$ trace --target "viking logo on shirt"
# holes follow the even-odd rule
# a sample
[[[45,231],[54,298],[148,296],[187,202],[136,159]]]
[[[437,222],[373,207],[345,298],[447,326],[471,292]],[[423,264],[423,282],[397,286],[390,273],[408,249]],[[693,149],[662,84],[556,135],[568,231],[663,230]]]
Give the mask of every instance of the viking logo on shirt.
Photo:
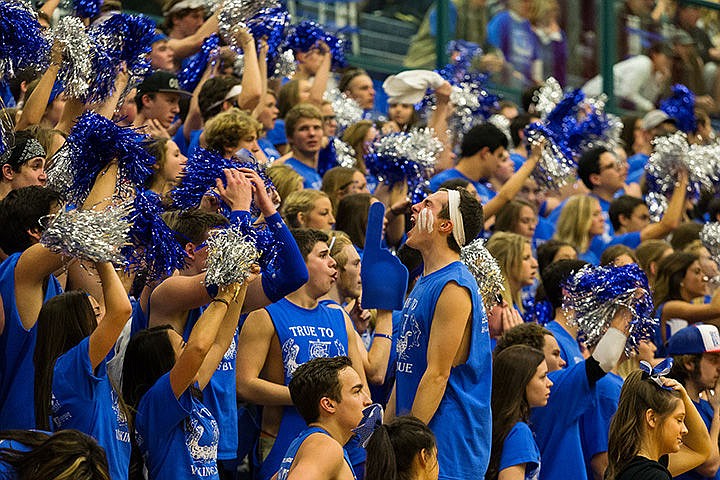
[[[198,410],[198,415],[208,420],[212,430],[206,434],[204,426],[200,424],[197,418],[190,417],[189,425],[186,424],[185,433],[185,440],[188,451],[195,462],[214,462],[217,457],[217,453],[219,436],[219,429],[216,421],[208,409],[204,407]],[[206,445],[200,445],[201,440]]]
[[[283,363],[287,371],[288,376],[292,376],[299,365],[297,362],[297,357],[300,351],[299,345],[295,344],[295,340],[291,338],[284,342],[282,347]]]

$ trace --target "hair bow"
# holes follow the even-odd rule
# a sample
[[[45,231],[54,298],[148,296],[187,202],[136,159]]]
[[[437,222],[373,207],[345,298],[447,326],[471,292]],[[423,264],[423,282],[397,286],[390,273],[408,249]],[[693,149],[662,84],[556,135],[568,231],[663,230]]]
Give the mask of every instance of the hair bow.
[[[673,387],[664,384],[664,378],[671,370],[673,363],[673,358],[668,357],[653,368],[648,362],[641,360],[640,363],[640,368],[643,373],[642,376],[643,379],[649,379],[655,383],[658,387],[672,392]]]
[[[365,448],[376,428],[382,425],[383,419],[383,407],[379,404],[375,403],[367,407],[363,410],[363,418],[359,425],[352,430],[362,447]]]

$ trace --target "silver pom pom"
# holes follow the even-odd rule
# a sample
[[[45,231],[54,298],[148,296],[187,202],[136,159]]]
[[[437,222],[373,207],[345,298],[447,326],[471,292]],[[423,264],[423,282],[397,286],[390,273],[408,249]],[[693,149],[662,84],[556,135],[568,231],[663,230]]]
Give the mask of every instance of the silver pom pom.
[[[413,129],[406,133],[399,133],[387,135],[379,138],[374,144],[374,150],[379,155],[404,159],[416,163],[427,177],[431,176],[434,172],[435,165],[439,154],[443,149],[442,142],[436,138],[433,128],[423,128],[421,129]]]
[[[503,115],[499,114],[493,114],[488,120],[489,123],[495,126],[503,132],[508,140],[508,149],[514,148],[512,137],[510,131],[510,120]]]
[[[363,119],[363,110],[355,100],[348,97],[337,89],[333,89],[325,93],[326,100],[331,102],[336,118],[339,134],[351,125],[358,122]]]
[[[275,67],[270,77],[273,79],[280,79],[285,77],[290,78],[294,76],[297,66],[293,50],[284,50],[279,56],[276,62]]]
[[[111,262],[118,266],[125,264],[125,258],[120,252],[121,248],[128,242],[128,235],[131,225],[127,219],[133,206],[129,201],[120,205],[108,208],[100,211],[76,209],[67,211],[64,207],[57,214],[43,218],[44,229],[40,242],[53,252],[94,262]]]
[[[230,227],[213,233],[207,240],[208,248],[207,268],[205,281],[206,285],[226,286],[236,283],[242,283],[248,278],[252,265],[257,262],[260,254],[251,238],[242,234],[238,227]]]
[[[357,162],[356,153],[352,147],[338,138],[336,136],[333,140],[333,144],[335,148],[336,152],[336,162],[339,166],[349,168],[354,168]]]
[[[540,114],[542,119],[545,119],[546,117],[564,97],[562,88],[557,80],[550,76],[545,82],[544,85],[533,98],[535,102],[535,111]]]
[[[51,157],[50,166],[46,171],[47,177],[47,186],[58,192],[63,199],[69,198],[70,191],[74,180],[69,154],[69,149],[66,143]]]
[[[463,134],[468,131],[477,124],[482,122],[483,119],[478,117],[475,113],[480,107],[481,103],[476,91],[474,83],[462,82],[457,85],[453,85],[450,97],[450,101],[455,107],[453,117],[453,121],[458,124],[456,130],[458,134]]]
[[[712,222],[704,225],[702,230],[700,233],[700,239],[705,247],[707,248],[711,256],[716,263],[720,263],[720,223],[716,222]]]
[[[242,78],[244,71],[244,54],[240,53],[236,53],[235,59],[233,63],[233,72],[237,77]]]
[[[64,47],[63,54],[63,62],[58,77],[64,86],[66,95],[73,98],[81,98],[86,95],[89,87],[89,79],[91,78],[92,66],[89,52],[93,51],[93,47],[80,18],[71,16],[66,16],[61,19],[53,31],[54,38],[62,43]]]
[[[536,130],[531,130],[527,140],[531,146],[544,142],[540,158],[536,166],[531,175],[541,189],[545,191],[555,192],[569,183],[573,178],[575,171],[571,165],[570,161],[566,159],[564,152],[553,142],[547,140]]]
[[[500,268],[495,259],[485,247],[483,239],[477,239],[461,249],[460,259],[476,279],[484,305],[487,311],[498,303],[498,299],[504,291],[504,278]]]
[[[238,47],[235,34],[237,28],[247,27],[245,22],[254,16],[261,10],[266,8],[269,9],[279,7],[280,3],[276,0],[224,0],[222,4],[221,10],[218,16],[218,31],[223,40],[234,47]]]

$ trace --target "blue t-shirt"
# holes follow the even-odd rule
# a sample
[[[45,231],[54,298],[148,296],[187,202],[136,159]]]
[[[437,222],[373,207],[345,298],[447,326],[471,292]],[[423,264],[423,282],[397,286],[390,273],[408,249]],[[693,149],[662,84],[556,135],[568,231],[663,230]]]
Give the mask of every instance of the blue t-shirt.
[[[402,325],[397,344],[396,409],[397,415],[405,415],[411,412],[419,384],[427,367],[427,355],[430,332],[437,302],[446,284],[453,282],[468,290],[472,301],[470,349],[466,363],[457,366],[452,369],[441,401],[429,425],[437,439],[440,479],[464,480],[470,478],[483,478],[487,468],[491,443],[491,418],[490,403],[491,381],[491,356],[487,316],[474,278],[460,261],[455,261],[428,275],[420,278],[405,301],[402,312]]]
[[[645,166],[650,157],[646,154],[642,153],[638,153],[631,156],[627,158],[628,168],[628,175],[637,171],[644,171]]]
[[[291,167],[299,174],[303,177],[303,186],[304,188],[320,190],[322,186],[322,178],[314,168],[308,166],[294,158],[286,160],[285,164]]]
[[[210,411],[200,402],[194,398],[189,388],[177,399],[174,394],[171,386],[168,372],[159,379],[147,392],[140,401],[135,421],[136,438],[151,480],[218,479],[217,456],[219,434],[218,426]]]
[[[274,128],[266,133],[266,138],[271,144],[275,146],[287,144],[287,140],[285,130],[285,124],[284,119],[276,119],[275,121]]]
[[[76,429],[96,439],[98,443],[106,452],[111,480],[127,480],[131,448],[127,419],[118,404],[118,396],[111,385],[107,373],[105,360],[93,371],[89,355],[89,336],[58,358],[54,368],[52,387],[52,410],[51,417],[53,430]]]
[[[258,139],[258,144],[270,162],[276,160],[281,157],[280,153],[276,148],[267,138],[263,137],[263,138]]]
[[[539,476],[541,460],[539,450],[530,427],[525,422],[518,422],[511,429],[504,441],[498,472],[516,465],[525,464],[525,480],[537,480]]]
[[[605,232],[600,236],[594,237],[592,241],[594,242],[598,241],[607,243],[611,242],[614,231],[612,224],[609,217],[609,209],[611,203],[591,193],[588,195],[597,199],[600,205],[605,223]],[[551,212],[547,215],[547,219],[556,225],[563,208],[567,202],[567,198]],[[615,196],[621,196],[624,192],[620,189]],[[594,249],[591,244],[591,249]]]
[[[236,375],[237,331],[236,331],[230,346],[225,353],[216,370],[203,391],[203,403],[212,414],[218,423],[220,434],[217,457],[221,460],[231,460],[237,458],[238,440],[238,418],[236,384]],[[205,307],[201,307],[189,311],[182,337],[187,342],[193,329],[203,312]]]
[[[546,324],[546,328],[552,332],[559,345],[561,358],[570,366],[583,361],[584,359],[582,352],[576,339],[556,321],[554,320]]]
[[[199,138],[203,131],[202,129],[192,130],[190,134],[189,139],[186,140],[182,126],[176,133],[173,137],[173,141],[178,145],[178,147],[182,154],[188,157],[192,154],[199,144]],[[190,147],[194,145],[192,152]]]
[[[538,246],[545,241],[550,240],[553,236],[555,232],[555,224],[550,221],[546,218],[538,215],[538,222],[535,230],[533,239]]]
[[[445,181],[456,179],[462,179],[472,183],[477,191],[482,203],[485,204],[497,194],[489,188],[486,184],[481,181],[475,181],[467,177],[455,168],[445,170],[431,177],[429,181],[429,187],[432,192],[436,192]]]
[[[17,307],[15,293],[15,268],[22,253],[19,252],[11,255],[0,264],[0,295],[2,299],[5,319],[4,329],[0,337],[0,430],[11,429],[33,429],[36,425],[34,403],[34,384],[35,372],[33,358],[37,335],[36,324],[29,330],[24,329]],[[45,291],[44,302],[63,292],[55,276],[50,275]]]
[[[622,377],[610,371],[596,383],[596,407],[585,412],[582,417],[580,425],[582,445],[587,471],[588,478],[593,479],[591,463],[593,456],[608,451],[608,437],[610,422],[617,409],[623,382]]]
[[[298,451],[305,440],[310,436],[316,433],[318,433],[330,436],[328,432],[319,427],[309,427],[303,431],[293,440],[284,456],[281,464],[277,472],[277,480],[287,480],[288,475]],[[356,478],[352,465],[347,453],[343,448],[344,454],[344,458],[350,469],[353,474],[353,478]]]
[[[289,384],[293,374],[299,366],[315,358],[345,356],[348,351],[348,338],[345,320],[342,310],[320,303],[314,309],[305,309],[283,298],[265,308],[272,320],[281,348],[285,379],[285,385]],[[258,478],[266,480],[272,477],[280,466],[284,455],[293,439],[306,428],[306,424],[294,406],[286,406],[283,410],[283,414],[277,436],[270,452],[260,467]]]
[[[517,153],[511,151],[510,155],[510,159],[513,161],[514,165],[514,171],[517,172],[522,165],[523,165],[526,160],[526,157]]]
[[[581,444],[579,423],[582,414],[594,405],[595,389],[590,387],[587,377],[585,363],[581,362],[547,374],[554,384],[546,407],[531,409],[530,423],[543,460],[539,480],[555,480],[562,479],[587,480],[586,468]]]
[[[709,432],[711,427],[713,415],[713,409],[710,403],[704,399],[700,399],[699,402],[693,402],[705,424]],[[702,476],[695,472],[695,470],[692,470],[673,478],[676,480],[720,480],[720,470],[712,477],[708,477]]]
[[[203,131],[204,130],[196,130],[191,133],[190,140],[189,144],[187,148],[187,152],[186,157],[192,157],[196,151],[200,148],[200,137]]]
[[[540,57],[539,49],[537,41],[529,21],[518,16],[508,11],[503,11],[492,17],[487,26],[487,42],[502,51],[507,61],[528,80],[532,80],[532,63]]]
[[[592,243],[590,247],[595,256],[596,255],[599,259],[606,248],[616,245],[624,245],[634,250],[641,244],[641,232],[637,231],[621,234],[613,235],[610,241],[606,243],[601,241]]]

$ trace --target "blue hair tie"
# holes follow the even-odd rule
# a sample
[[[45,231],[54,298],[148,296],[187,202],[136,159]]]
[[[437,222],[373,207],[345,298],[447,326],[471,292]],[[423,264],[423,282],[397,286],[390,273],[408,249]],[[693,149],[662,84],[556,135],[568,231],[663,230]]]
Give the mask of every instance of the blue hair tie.
[[[639,367],[642,372],[642,380],[648,379],[655,383],[659,388],[670,391],[675,389],[671,386],[665,385],[664,382],[665,377],[671,370],[673,363],[673,359],[670,356],[654,367],[653,367],[647,362],[641,359]]]

